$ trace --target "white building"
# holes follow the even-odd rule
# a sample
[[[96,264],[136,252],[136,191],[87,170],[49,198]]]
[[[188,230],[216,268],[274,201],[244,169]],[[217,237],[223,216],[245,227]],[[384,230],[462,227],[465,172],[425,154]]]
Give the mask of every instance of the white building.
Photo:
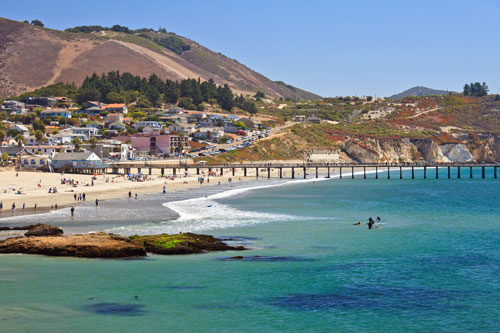
[[[75,134],[79,134],[84,136],[86,142],[90,137],[94,137],[97,136],[99,132],[97,128],[90,127],[88,128],[87,128],[76,127],[72,128],[72,133]]]

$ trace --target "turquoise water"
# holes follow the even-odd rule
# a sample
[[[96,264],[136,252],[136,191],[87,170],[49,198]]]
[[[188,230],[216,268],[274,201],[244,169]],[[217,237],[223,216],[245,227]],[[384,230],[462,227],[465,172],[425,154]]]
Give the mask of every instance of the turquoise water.
[[[14,255],[0,255],[0,332],[73,332],[198,331],[223,332],[284,331],[288,332],[373,331],[500,331],[500,233],[499,182],[488,171],[486,180],[480,179],[480,170],[475,170],[475,179],[399,180],[399,172],[394,173],[391,179],[350,179],[295,183],[249,191],[213,199],[219,207],[211,211],[198,201],[171,204],[170,208],[179,209],[181,219],[161,224],[166,228],[187,226],[220,236],[235,236],[252,250],[244,252],[215,253],[189,256],[153,256],[140,260],[96,260]],[[366,226],[352,226],[359,220],[365,223],[369,216],[383,218],[378,229],[368,230]],[[225,260],[234,255],[249,256],[248,260]],[[245,222],[224,228],[231,219]],[[443,169],[441,179],[447,175]]]

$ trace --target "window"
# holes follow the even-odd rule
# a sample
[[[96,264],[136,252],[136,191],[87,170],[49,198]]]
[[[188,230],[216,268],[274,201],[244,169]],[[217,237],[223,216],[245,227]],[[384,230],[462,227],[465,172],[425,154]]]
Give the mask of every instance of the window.
[[[34,159],[31,160],[31,165],[36,165],[36,160]]]

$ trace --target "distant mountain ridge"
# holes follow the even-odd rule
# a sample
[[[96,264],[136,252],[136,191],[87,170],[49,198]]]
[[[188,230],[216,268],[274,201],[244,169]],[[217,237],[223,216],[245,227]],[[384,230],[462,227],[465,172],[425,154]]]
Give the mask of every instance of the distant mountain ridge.
[[[419,96],[440,95],[447,95],[451,93],[456,95],[456,92],[449,91],[445,90],[438,90],[421,86],[418,86],[411,88],[404,91],[400,93],[388,97],[388,99],[399,99],[410,96]]]
[[[252,94],[261,91],[272,98],[313,99],[321,99],[319,95],[285,84],[280,81],[275,82],[261,74],[254,71],[235,60],[213,51],[189,39],[164,30],[140,29],[144,31],[131,31],[126,28],[118,31],[109,29],[98,31],[91,29],[70,29],[62,31],[38,27],[26,23],[0,18],[0,98],[17,95],[51,84],[59,82],[81,84],[86,76],[114,71],[126,72],[147,78],[154,73],[163,79],[180,80],[191,78],[205,80],[213,79],[217,85],[228,84],[236,94]]]

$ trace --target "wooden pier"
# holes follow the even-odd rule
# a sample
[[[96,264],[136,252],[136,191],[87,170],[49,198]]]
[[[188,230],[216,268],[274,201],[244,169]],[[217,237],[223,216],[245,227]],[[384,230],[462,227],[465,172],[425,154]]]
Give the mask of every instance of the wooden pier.
[[[174,177],[184,171],[192,175],[192,171],[196,171],[196,175],[200,175],[205,170],[209,172],[214,172],[218,171],[220,176],[227,172],[235,176],[236,170],[242,170],[244,178],[253,174],[259,179],[259,171],[265,174],[267,178],[271,178],[271,170],[278,174],[276,177],[284,178],[286,170],[290,171],[288,178],[296,179],[296,170],[302,171],[302,175],[304,179],[308,177],[308,172],[314,171],[314,177],[319,178],[320,170],[323,170],[327,178],[331,177],[332,172],[338,172],[339,178],[344,180],[345,170],[350,171],[350,179],[360,178],[367,179],[367,170],[371,169],[375,179],[379,179],[379,174],[385,172],[388,180],[396,171],[398,179],[403,179],[403,170],[411,171],[411,179],[415,179],[415,169],[419,169],[423,170],[423,178],[439,179],[440,177],[440,170],[445,170],[441,175],[446,174],[448,179],[452,178],[452,170],[456,169],[456,178],[462,178],[462,171],[469,169],[469,178],[473,178],[473,168],[481,168],[481,178],[486,178],[486,170],[489,169],[493,170],[493,178],[497,179],[497,169],[500,164],[452,163],[423,164],[410,164],[406,163],[396,164],[355,163],[351,164],[345,163],[304,163],[300,164],[284,163],[243,163],[221,164],[173,164],[145,161],[147,162],[117,162],[109,164],[100,172],[114,174],[130,174],[134,168],[138,174],[146,170],[148,175],[152,175],[154,170],[164,176],[169,170]],[[429,177],[429,171],[435,171],[435,177]]]

